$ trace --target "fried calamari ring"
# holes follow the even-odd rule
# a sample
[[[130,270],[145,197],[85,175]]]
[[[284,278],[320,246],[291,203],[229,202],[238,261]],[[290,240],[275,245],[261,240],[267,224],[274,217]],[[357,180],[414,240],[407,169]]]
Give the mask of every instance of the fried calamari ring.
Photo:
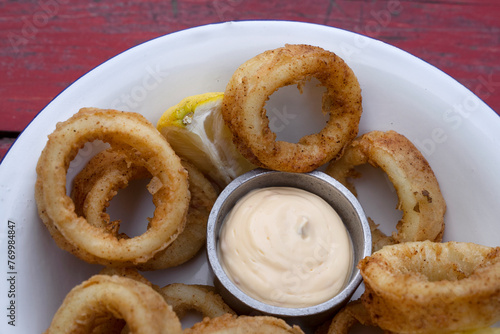
[[[117,318],[111,314],[103,314],[96,318],[94,322],[96,324],[92,331],[92,334],[111,334],[109,333],[124,334],[129,333],[127,325],[124,319]],[[106,275],[111,276],[124,277],[135,280],[146,285],[159,292],[159,287],[153,284],[136,270],[138,269],[130,267],[104,267],[97,275]]]
[[[125,277],[102,275],[96,275],[77,286],[70,291],[55,314],[46,334],[57,333],[92,333],[96,327],[101,332],[106,326],[99,321],[105,318],[108,324],[110,314],[116,319],[124,319],[131,332],[148,334],[161,333],[182,333],[181,323],[172,309],[165,301],[162,296],[147,285],[130,278]],[[111,327],[107,327],[113,331],[117,330]]]
[[[197,311],[201,313],[203,317],[214,318],[227,314],[236,314],[223,300],[221,296],[215,292],[215,287],[204,285],[190,285],[179,283],[173,283],[160,289],[160,294],[164,297],[166,301],[173,309],[179,318],[183,318],[188,311]]]
[[[188,311],[197,311],[201,313],[203,317],[215,318],[227,314],[236,314],[223,300],[221,296],[218,294],[213,286],[203,285],[191,285],[180,283],[172,283],[161,288],[151,283],[134,268],[112,268],[108,267],[100,271],[100,274],[113,276],[113,275],[130,278],[136,280],[149,286],[159,293],[172,308],[179,318],[183,318]]]
[[[75,211],[86,218],[91,225],[100,226],[107,229],[116,235],[120,225],[120,221],[111,221],[109,215],[105,213],[105,209],[120,188],[125,188],[131,180],[151,177],[150,173],[141,166],[129,165],[121,152],[112,149],[108,149],[99,153],[91,159],[85,167],[75,178],[73,183],[72,194],[75,204]],[[217,197],[217,193],[211,182],[191,164],[185,161],[180,161],[188,173],[189,189],[191,196],[185,229],[178,236],[167,248],[159,252],[145,263],[136,266],[141,270],[158,270],[180,265],[194,257],[204,245],[206,240],[206,226],[210,211]],[[120,238],[128,238],[125,234],[119,234]]]
[[[329,334],[347,334],[353,325],[360,324],[367,326],[375,326],[371,320],[370,316],[360,300],[359,299],[350,302],[339,311],[334,317],[330,324],[326,333]]]
[[[208,218],[218,195],[214,186],[201,172],[192,165],[185,161],[180,161],[188,172],[189,178],[189,188],[191,196],[185,229],[169,247],[163,251],[159,252],[152,258],[145,263],[138,265],[138,270],[154,270],[167,268],[177,266],[186,262],[194,257],[205,244]]]
[[[392,234],[392,240],[387,240],[386,244],[403,242],[428,240],[441,242],[444,230],[444,216],[446,209],[446,204],[440,190],[438,182],[429,164],[417,148],[404,136],[394,131],[383,132],[379,131],[371,131],[357,138],[347,147],[343,155],[339,160],[331,162],[326,169],[326,173],[338,180],[356,194],[354,187],[346,178],[358,175],[353,167],[369,163],[375,167],[379,167],[387,174],[397,193],[399,201],[398,208],[403,211],[403,215],[396,227],[398,231]]]
[[[99,227],[103,228],[113,234],[118,234],[120,221],[111,221],[109,215],[104,212],[103,208],[107,208],[111,199],[117,194],[118,190],[126,187],[130,181],[134,180],[151,178],[151,173],[143,166],[129,162],[127,155],[123,151],[110,148],[96,154],[75,177],[72,182],[71,197],[75,205],[75,211],[77,215],[85,217],[90,224]]]
[[[373,322],[383,330],[399,333],[424,333],[462,331],[487,327],[500,320],[500,247],[495,248],[469,243],[452,242],[442,243],[424,241],[406,243],[388,246],[360,261],[358,265],[365,283],[365,291],[361,298],[364,306],[368,311]]]
[[[152,124],[139,114],[91,108],[82,110],[66,121],[58,124],[55,131],[51,134],[37,164],[37,179],[35,189],[35,198],[37,202],[39,214],[58,245],[87,262],[108,265],[120,265],[145,262],[170,244],[184,228],[190,197],[186,172],[177,156],[163,137]],[[74,210],[74,204],[70,197],[66,195],[66,173],[70,162],[85,143],[94,140],[101,140],[126,153],[129,162],[146,167],[153,175],[153,180],[156,188],[152,198],[156,208],[154,216],[150,221],[148,230],[141,235],[130,239],[119,239],[101,228],[88,224],[85,218],[77,215]]]
[[[223,99],[222,112],[223,118],[233,134],[233,140],[238,149],[250,162],[265,168],[290,172],[308,172],[333,159],[340,155],[345,147],[358,134],[358,126],[362,111],[361,89],[355,75],[346,63],[338,56],[321,48],[307,45],[286,45],[286,46],[262,53],[244,63],[235,71],[226,88]],[[283,86],[297,84],[299,88],[314,76],[326,89],[322,101],[322,112],[330,115],[326,126],[318,133],[302,137],[296,144],[282,141],[276,141],[276,134],[271,131],[264,107],[270,95]]]
[[[381,231],[378,227],[379,225],[375,224],[373,220],[369,217],[367,219],[369,224],[372,238],[372,252],[379,250],[383,247],[387,245],[392,245],[397,243],[392,236],[388,236]]]
[[[105,267],[97,274],[101,275],[116,276],[130,278],[128,279],[133,279],[139,282],[147,285],[154,289],[155,291],[159,292],[160,288],[156,285],[151,282],[139,272],[136,268],[132,267]]]
[[[219,333],[223,332],[228,334],[232,333],[243,334],[257,333],[262,334],[288,333],[303,334],[303,331],[297,326],[290,327],[286,322],[281,319],[269,316],[236,316],[229,314],[228,314],[211,319],[207,318],[191,327],[184,330],[184,334],[198,334]]]
[[[370,327],[377,327],[377,325],[371,320],[370,315],[359,298],[358,299],[350,302],[335,315],[331,322],[327,323],[318,329],[314,334],[345,334],[349,333],[351,328],[356,325],[359,324]],[[489,328],[480,328],[464,331],[453,331],[448,334],[500,334],[500,328],[487,327]],[[447,332],[444,328],[440,333]],[[385,333],[392,333],[388,331],[385,331]]]

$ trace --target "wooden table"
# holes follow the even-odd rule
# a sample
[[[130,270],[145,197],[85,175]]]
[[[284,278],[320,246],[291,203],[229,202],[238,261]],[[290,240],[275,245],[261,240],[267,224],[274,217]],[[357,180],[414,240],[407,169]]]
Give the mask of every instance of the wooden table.
[[[2,158],[15,139],[39,111],[67,86],[94,67],[120,52],[152,38],[191,27],[223,21],[261,19],[290,20],[322,24],[361,33],[376,38],[412,53],[449,74],[485,101],[495,112],[500,113],[500,2],[496,0],[455,0],[417,1],[385,0],[381,1],[333,0],[292,1],[218,0],[122,1],[110,0],[100,1],[38,0],[0,1],[0,48],[1,52],[0,117],[0,158]]]

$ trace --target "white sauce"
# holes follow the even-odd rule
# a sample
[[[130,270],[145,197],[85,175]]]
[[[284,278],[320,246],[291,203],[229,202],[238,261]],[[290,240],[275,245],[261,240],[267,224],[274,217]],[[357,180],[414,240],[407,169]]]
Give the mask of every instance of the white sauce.
[[[341,219],[332,207],[319,196],[300,189],[287,187],[271,187],[252,191],[241,199],[227,216],[220,233],[219,252],[223,268],[230,279],[246,294],[267,304],[281,307],[298,308],[320,304],[335,296],[343,287],[351,274],[352,266],[352,249],[350,237]]]

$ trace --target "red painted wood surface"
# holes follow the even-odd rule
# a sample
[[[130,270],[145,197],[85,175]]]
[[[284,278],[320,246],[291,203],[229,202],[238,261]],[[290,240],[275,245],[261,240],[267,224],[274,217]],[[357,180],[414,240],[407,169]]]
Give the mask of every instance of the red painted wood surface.
[[[197,0],[145,1],[139,0],[121,1],[111,0],[101,1],[37,0],[0,1],[0,48],[1,70],[0,97],[0,159],[15,138],[42,108],[67,86],[91,69],[115,55],[135,45],[159,36],[191,27],[212,23],[233,20],[266,19],[291,20],[323,24],[361,33],[381,40],[412,53],[449,74],[476,94],[500,114],[500,2],[496,0],[449,0],[421,1],[386,0],[382,1],[330,0],[297,1],[283,0],[270,1],[244,0]]]

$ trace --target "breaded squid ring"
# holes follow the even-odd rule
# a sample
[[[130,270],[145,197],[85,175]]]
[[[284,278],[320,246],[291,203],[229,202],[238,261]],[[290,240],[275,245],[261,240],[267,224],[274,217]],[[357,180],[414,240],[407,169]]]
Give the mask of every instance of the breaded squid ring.
[[[350,302],[339,311],[334,317],[331,322],[327,323],[316,330],[315,334],[347,334],[350,332],[351,328],[358,324],[370,327],[378,327],[371,319],[370,315],[359,298],[358,299]],[[448,333],[450,334],[500,334],[500,328],[487,327],[485,328],[480,328],[464,331],[454,331]],[[444,327],[439,333],[443,333],[448,332]],[[390,333],[392,332],[386,331],[384,333]]]
[[[151,287],[160,294],[171,307],[179,319],[182,319],[188,311],[199,311],[203,317],[214,318],[227,314],[237,314],[223,301],[222,297],[218,294],[213,286],[203,285],[191,285],[180,283],[172,283],[161,288],[156,285],[154,285],[143,276],[134,268],[115,268],[107,267],[99,273],[103,275],[126,277],[139,281]],[[124,327],[125,323],[119,323],[111,316],[106,319],[102,318],[102,328],[106,328],[106,330],[116,330],[117,327]]]
[[[297,326],[291,326],[281,319],[269,316],[238,316],[227,314],[222,316],[210,319],[209,317],[191,327],[184,330],[184,334],[199,334],[220,333],[222,332],[228,334],[234,333],[239,334],[243,333],[248,334],[275,334],[284,333],[303,334],[303,331]]]
[[[159,252],[152,258],[146,262],[136,266],[140,270],[154,270],[163,269],[180,265],[193,258],[203,247],[206,241],[206,234],[208,218],[218,195],[215,187],[201,172],[192,165],[185,161],[180,161],[188,172],[189,178],[189,188],[191,196],[185,229],[170,246],[163,251]]]
[[[132,267],[105,267],[97,273],[100,275],[116,276],[130,278],[152,287],[155,291],[159,292],[160,288],[156,285],[155,285],[140,273],[136,268]]]
[[[80,173],[75,177],[71,194],[74,201],[77,214],[84,216],[91,225],[100,226],[117,235],[120,221],[111,221],[105,210],[111,200],[120,188],[125,188],[131,180],[151,177],[150,173],[142,166],[136,166],[133,162],[130,166],[121,152],[111,149],[107,149],[94,156]],[[180,161],[188,173],[189,189],[191,196],[185,228],[167,248],[155,254],[155,256],[146,262],[137,265],[138,270],[157,270],[177,266],[193,258],[205,244],[206,238],[206,225],[212,207],[217,197],[217,193],[211,182],[191,164],[185,161]],[[125,234],[119,234],[120,238],[128,238]]]
[[[223,118],[233,134],[233,141],[243,156],[256,165],[270,169],[291,172],[308,172],[339,156],[347,144],[356,137],[362,110],[361,90],[357,78],[347,64],[335,54],[318,47],[306,45],[286,45],[286,46],[262,53],[242,64],[234,73],[225,90],[222,107]],[[322,101],[322,112],[330,116],[326,126],[318,133],[304,136],[296,144],[282,141],[276,141],[276,134],[271,131],[264,107],[270,95],[283,86],[297,84],[299,88],[314,76],[326,89]]]
[[[213,286],[192,284],[174,283],[161,287],[154,285],[143,276],[134,268],[114,268],[108,267],[101,270],[99,274],[113,276],[113,275],[130,278],[138,281],[150,286],[161,295],[181,320],[185,316],[188,311],[199,311],[203,317],[215,318],[228,313],[234,315],[236,314],[224,301]]]
[[[370,316],[359,299],[350,302],[339,311],[334,317],[328,327],[327,331],[324,333],[331,334],[347,334],[352,327],[357,324],[361,324],[367,326],[375,326],[371,320]]]
[[[108,207],[111,199],[117,194],[118,190],[126,187],[131,180],[151,178],[151,173],[143,166],[132,163],[128,160],[127,155],[123,151],[110,148],[96,154],[75,177],[72,182],[71,197],[75,205],[75,211],[77,215],[85,217],[90,225],[103,228],[113,234],[117,235],[119,229],[120,221],[111,221],[109,215],[105,213],[104,209]]]
[[[155,334],[182,333],[181,323],[171,307],[167,304],[162,296],[147,285],[130,278],[125,277],[102,275],[96,275],[75,287],[70,291],[55,314],[51,323],[45,334],[58,333],[92,333],[94,328],[98,328],[101,332],[106,324],[111,324],[108,328],[114,331],[121,328],[113,328],[114,323],[109,323],[110,315],[115,319],[123,319],[132,333]],[[106,319],[106,323],[102,324],[99,319]]]
[[[179,283],[174,283],[161,288],[160,289],[160,294],[164,297],[166,301],[173,309],[179,318],[183,318],[188,311],[197,311],[201,313],[203,317],[214,318],[227,314],[236,314],[223,300],[221,296],[217,294],[215,288],[211,286],[201,285],[191,285]]]
[[[88,262],[106,265],[120,265],[145,262],[170,244],[184,228],[190,197],[188,188],[187,173],[181,164],[180,160],[163,137],[152,124],[139,114],[91,108],[83,109],[68,120],[58,124],[55,131],[51,134],[37,164],[37,179],[35,189],[35,198],[37,202],[39,215],[59,246]],[[77,215],[74,210],[74,204],[70,197],[66,195],[66,173],[70,162],[77,154],[79,149],[88,141],[99,140],[110,143],[112,147],[126,151],[129,161],[146,167],[153,175],[153,179],[156,187],[153,199],[156,209],[147,231],[141,235],[130,239],[119,239],[100,228],[88,224],[85,218]]]
[[[379,251],[360,261],[358,265],[365,284],[365,291],[361,298],[373,322],[384,330],[397,333],[440,333],[469,330],[488,327],[500,320],[500,247],[490,247],[464,242],[454,242],[440,243],[424,241],[386,246]]]
[[[397,232],[392,233],[392,240],[387,240],[386,244],[424,240],[441,241],[444,230],[444,216],[446,209],[446,204],[440,190],[438,182],[429,164],[418,149],[404,136],[394,131],[383,132],[379,131],[371,131],[355,139],[346,149],[343,155],[339,160],[330,162],[325,172],[335,178],[356,194],[355,188],[346,178],[358,175],[353,167],[369,163],[375,167],[379,167],[385,172],[392,183],[398,195],[399,203],[397,209],[403,210],[403,216],[396,226]]]
[[[129,331],[125,320],[113,316],[113,314],[104,314],[95,318],[95,326],[92,331],[92,334],[127,334]],[[133,279],[150,287],[157,292],[159,292],[159,287],[153,284],[141,274],[134,267],[106,267],[97,274],[99,275],[103,275],[123,277]]]

